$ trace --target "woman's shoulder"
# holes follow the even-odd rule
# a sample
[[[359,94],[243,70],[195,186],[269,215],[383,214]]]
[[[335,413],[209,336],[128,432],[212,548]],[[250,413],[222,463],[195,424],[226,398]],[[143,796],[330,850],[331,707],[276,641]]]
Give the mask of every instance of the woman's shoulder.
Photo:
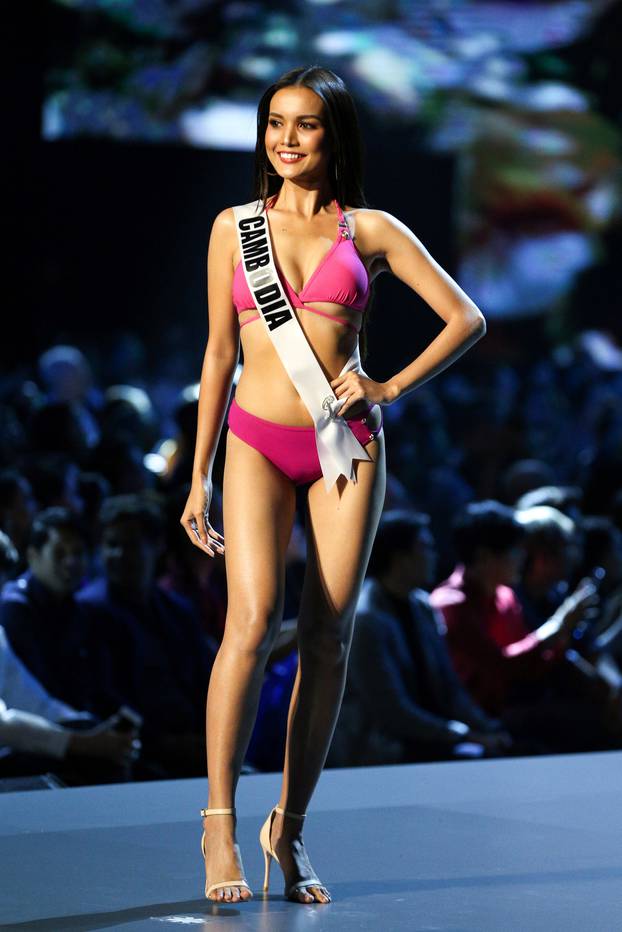
[[[216,230],[229,231],[235,231],[235,219],[233,205],[222,209],[215,217],[213,223],[213,228]]]
[[[387,211],[377,208],[344,206],[344,212],[354,219],[360,228],[371,231],[379,230],[400,222]]]
[[[236,223],[234,210],[234,206],[230,206],[222,209],[215,217],[213,221],[213,228],[216,232],[221,231],[224,233],[234,234],[236,231]],[[254,199],[247,204],[256,205],[257,201]],[[238,206],[247,206],[245,205],[235,205]]]
[[[228,253],[233,253],[236,247],[237,241],[237,232],[233,207],[226,207],[216,214],[212,223],[210,237],[210,241],[220,243],[220,248],[224,250]]]
[[[345,206],[344,211],[353,235],[364,252],[369,253],[375,253],[382,252],[391,240],[391,234],[403,227],[399,220],[386,211],[380,209],[365,207],[349,207]]]

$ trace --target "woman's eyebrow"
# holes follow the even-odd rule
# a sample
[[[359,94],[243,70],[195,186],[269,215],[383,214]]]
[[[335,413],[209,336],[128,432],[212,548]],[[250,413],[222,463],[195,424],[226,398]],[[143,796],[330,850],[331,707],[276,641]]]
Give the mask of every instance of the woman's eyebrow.
[[[311,117],[320,121],[321,123],[321,117],[316,114],[300,114],[295,118],[299,119]],[[282,114],[272,111],[270,111],[269,115],[278,117],[283,119]]]

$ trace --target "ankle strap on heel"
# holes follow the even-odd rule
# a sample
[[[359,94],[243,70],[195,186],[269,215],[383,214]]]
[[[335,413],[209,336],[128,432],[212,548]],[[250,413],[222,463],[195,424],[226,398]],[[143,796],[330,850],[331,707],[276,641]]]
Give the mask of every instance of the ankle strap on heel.
[[[199,811],[202,817],[218,814],[235,814],[235,807],[231,808],[204,808]]]
[[[279,805],[276,805],[275,808],[278,813],[295,818],[302,820],[306,817],[306,813],[304,814],[294,813],[294,812],[282,809]]]

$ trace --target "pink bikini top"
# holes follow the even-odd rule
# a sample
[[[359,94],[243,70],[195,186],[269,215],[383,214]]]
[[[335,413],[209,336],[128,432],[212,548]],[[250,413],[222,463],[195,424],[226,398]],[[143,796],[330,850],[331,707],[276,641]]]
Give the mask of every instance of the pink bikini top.
[[[296,293],[279,268],[275,259],[285,291],[292,305],[334,320],[358,332],[357,328],[347,320],[314,308],[308,307],[302,302],[334,302],[361,312],[365,309],[369,294],[369,277],[365,266],[353,242],[341,208],[334,199],[338,215],[338,233],[336,239],[311,276],[300,293]],[[239,261],[234,271],[232,291],[233,301],[238,314],[255,306],[246,281],[241,261]],[[257,314],[242,323],[241,327],[260,318]],[[266,211],[272,205],[266,204]]]

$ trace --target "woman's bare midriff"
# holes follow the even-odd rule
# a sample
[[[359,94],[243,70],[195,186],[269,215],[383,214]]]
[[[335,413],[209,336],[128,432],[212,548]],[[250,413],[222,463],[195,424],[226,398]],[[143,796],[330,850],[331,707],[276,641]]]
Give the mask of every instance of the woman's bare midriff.
[[[296,427],[313,427],[313,419],[284,368],[261,320],[256,320],[241,329],[240,338],[244,355],[244,366],[236,390],[236,400],[242,408],[267,420]],[[318,315],[299,307],[293,309],[328,381],[335,380],[356,348],[363,313],[353,308],[327,301],[308,301],[306,306],[324,312]],[[283,224],[295,232],[299,244],[303,244],[304,250],[314,253],[306,269],[307,282],[313,269],[317,270],[321,257],[315,255],[316,236],[309,238],[308,230],[301,228],[295,230],[289,219],[274,225],[272,235],[280,234]],[[380,405],[375,405],[368,415],[368,401],[360,401],[347,410],[346,417],[360,417],[367,414],[367,421],[370,431],[379,427],[382,419]],[[238,312],[239,325],[256,316],[257,310],[253,307]],[[373,264],[359,251],[360,256],[366,267],[370,280],[374,278]],[[240,250],[236,245],[231,256],[234,271],[240,260]],[[348,322],[351,326],[326,318],[325,313]],[[289,270],[295,266],[290,257],[287,262]],[[326,236],[328,246],[335,240]],[[278,213],[274,210],[271,216],[277,217]],[[301,282],[304,273],[299,269]]]
[[[244,365],[236,390],[236,401],[244,409],[262,418],[288,426],[313,426],[313,420],[295,389],[276,352],[261,320],[256,320],[241,329],[241,340],[244,357]],[[337,377],[355,349],[358,337],[355,332],[337,321],[333,322],[322,316],[297,308],[296,312],[302,328],[329,382]],[[331,315],[352,321],[354,327],[361,313],[337,304],[323,302],[315,302],[308,305]],[[368,416],[370,431],[380,425],[380,408],[376,404]],[[367,412],[368,402],[360,402],[347,411],[347,417],[359,416]],[[257,313],[253,308],[239,312],[240,325]]]

